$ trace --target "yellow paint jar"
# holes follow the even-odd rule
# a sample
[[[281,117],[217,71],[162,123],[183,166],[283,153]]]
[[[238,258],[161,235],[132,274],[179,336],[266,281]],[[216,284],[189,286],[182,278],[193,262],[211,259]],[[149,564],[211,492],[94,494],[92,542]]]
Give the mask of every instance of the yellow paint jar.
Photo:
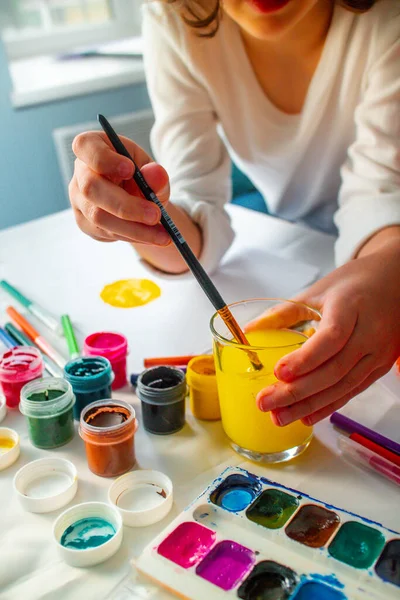
[[[234,449],[249,460],[271,463],[289,460],[302,453],[310,443],[312,436],[312,427],[305,426],[300,420],[285,427],[279,427],[274,424],[269,413],[261,412],[257,406],[256,397],[261,390],[277,381],[274,372],[275,365],[284,356],[300,348],[306,341],[311,328],[316,329],[316,322],[320,320],[320,314],[313,309],[301,304],[289,301],[270,299],[255,299],[236,303],[229,307],[234,317],[242,328],[263,314],[262,327],[253,326],[245,333],[250,346],[241,345],[235,341],[218,313],[211,319],[211,328],[214,339],[214,355],[223,427]],[[261,369],[255,368],[251,358],[255,353],[262,365]]]
[[[186,380],[189,387],[190,404],[191,412],[197,419],[214,421],[221,419],[215,367],[213,356],[207,355],[201,355],[191,359],[187,366]]]

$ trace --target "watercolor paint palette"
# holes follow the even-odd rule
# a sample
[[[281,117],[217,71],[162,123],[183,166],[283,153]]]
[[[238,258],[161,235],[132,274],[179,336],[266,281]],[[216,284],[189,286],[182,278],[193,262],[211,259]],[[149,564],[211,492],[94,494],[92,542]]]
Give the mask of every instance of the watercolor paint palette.
[[[319,501],[298,491],[240,469],[229,467],[150,544],[135,563],[137,569],[184,599],[197,600],[239,598],[243,600],[355,600],[364,599],[387,600],[400,598],[400,534],[362,517]]]

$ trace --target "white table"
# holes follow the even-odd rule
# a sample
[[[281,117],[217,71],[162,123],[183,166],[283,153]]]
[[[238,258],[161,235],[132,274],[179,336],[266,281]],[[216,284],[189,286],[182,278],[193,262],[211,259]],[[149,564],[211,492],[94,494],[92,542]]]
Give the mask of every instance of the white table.
[[[62,600],[120,598],[161,598],[160,592],[154,595],[142,588],[130,596],[116,590],[131,571],[129,561],[193,498],[227,465],[240,465],[328,502],[381,522],[394,529],[400,530],[398,511],[399,489],[384,480],[359,470],[341,459],[336,448],[336,435],[327,420],[315,427],[315,439],[309,450],[297,461],[279,466],[263,467],[244,462],[228,447],[220,423],[198,422],[188,412],[186,428],[174,436],[158,437],[147,434],[140,427],[136,439],[138,467],[162,470],[172,478],[175,489],[175,503],[172,513],[161,523],[145,529],[125,528],[123,545],[118,553],[106,563],[87,570],[74,569],[60,561],[52,541],[52,525],[59,512],[37,515],[23,511],[13,494],[12,479],[18,469],[31,460],[51,455],[68,458],[76,464],[79,475],[79,489],[73,503],[93,500],[106,501],[110,481],[95,476],[87,468],[82,441],[78,435],[66,446],[50,452],[37,449],[30,445],[23,416],[13,411],[2,424],[14,428],[21,434],[22,452],[16,464],[0,474],[0,600]],[[140,371],[144,356],[199,352],[211,346],[207,323],[213,311],[192,278],[158,279],[144,269],[129,246],[125,244],[100,244],[86,237],[76,228],[70,210],[0,232],[0,275],[22,289],[35,300],[58,314],[69,313],[77,327],[80,340],[88,333],[105,328],[125,333],[128,337],[131,351],[129,365],[131,370]],[[333,237],[234,206],[229,208],[238,234],[234,247],[214,279],[228,301],[257,296],[289,296],[318,276],[331,269],[333,264]],[[157,281],[162,289],[161,298],[140,309],[120,310],[104,305],[98,297],[102,286],[117,279],[144,276]],[[379,421],[381,429],[389,423],[398,439],[400,402],[383,385],[377,384],[350,405],[353,412],[362,404],[372,424]],[[127,388],[113,396],[132,401],[141,419],[139,403],[131,390]],[[385,380],[400,399],[400,384],[393,373]],[[0,292],[0,324],[5,320],[4,310],[10,299]],[[47,336],[65,353],[64,342]]]

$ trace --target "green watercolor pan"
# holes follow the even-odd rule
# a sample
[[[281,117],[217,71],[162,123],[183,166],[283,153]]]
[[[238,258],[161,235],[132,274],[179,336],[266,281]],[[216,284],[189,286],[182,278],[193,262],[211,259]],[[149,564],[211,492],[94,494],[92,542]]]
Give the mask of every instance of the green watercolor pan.
[[[235,598],[245,600],[394,600],[400,598],[400,534],[355,514],[322,502],[303,493],[235,467],[229,467],[152,542],[134,562],[134,567],[181,598],[193,600],[229,600]]]

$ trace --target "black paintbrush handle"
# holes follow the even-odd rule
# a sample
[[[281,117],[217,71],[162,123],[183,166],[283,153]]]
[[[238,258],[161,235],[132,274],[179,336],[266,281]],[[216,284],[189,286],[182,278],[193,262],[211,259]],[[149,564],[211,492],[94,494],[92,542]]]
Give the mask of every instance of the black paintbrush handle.
[[[226,305],[223,299],[208,275],[196,257],[162,204],[144,178],[140,170],[124,145],[106,118],[102,115],[98,115],[99,122],[118,154],[122,155],[130,159],[133,163],[135,167],[135,171],[133,177],[139,188],[147,200],[151,201],[158,206],[161,212],[161,223],[169,234],[173,242],[205,293],[217,311],[222,310]]]

